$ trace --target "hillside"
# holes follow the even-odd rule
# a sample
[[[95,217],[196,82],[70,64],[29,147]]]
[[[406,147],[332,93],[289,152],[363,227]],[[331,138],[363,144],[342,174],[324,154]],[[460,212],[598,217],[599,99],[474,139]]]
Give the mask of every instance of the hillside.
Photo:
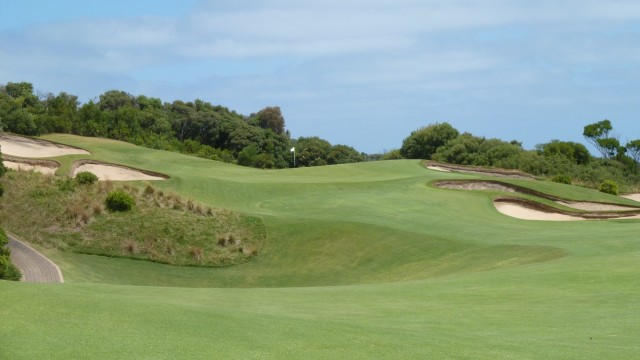
[[[119,164],[167,175],[167,180],[155,182],[154,187],[209,206],[262,219],[267,237],[258,256],[244,264],[223,268],[179,267],[144,261],[82,254],[45,247],[39,248],[61,267],[67,283],[57,286],[0,282],[2,316],[0,354],[10,358],[177,358],[205,359],[214,356],[234,358],[425,358],[632,358],[640,349],[635,339],[640,333],[640,318],[633,309],[640,305],[637,234],[640,222],[633,219],[554,222],[518,220],[497,212],[493,200],[505,192],[441,189],[431,185],[436,180],[493,179],[487,175],[432,171],[416,160],[384,161],[298,169],[260,170],[145,148],[111,140],[49,134],[42,138],[89,150],[90,155],[68,155],[54,158],[61,164],[57,174],[66,174],[75,160],[84,159]],[[533,180],[501,180],[531,189],[576,200],[634,205],[638,203],[583,188]]]

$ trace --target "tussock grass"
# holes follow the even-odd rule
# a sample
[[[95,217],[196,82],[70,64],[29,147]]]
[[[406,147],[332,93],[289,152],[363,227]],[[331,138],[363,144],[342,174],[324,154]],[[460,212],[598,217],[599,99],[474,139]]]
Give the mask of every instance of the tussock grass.
[[[6,227],[18,235],[45,247],[52,247],[75,252],[118,257],[128,257],[176,265],[222,266],[245,262],[258,253],[239,250],[240,242],[220,245],[218,239],[222,237],[242,239],[242,243],[259,249],[266,235],[261,220],[224,210],[216,211],[210,208],[206,209],[191,199],[187,200],[173,193],[166,196],[149,185],[142,189],[130,184],[116,185],[110,181],[74,187],[66,178],[56,178],[31,172],[9,172],[3,182],[11,191],[7,193],[0,209],[0,215]],[[119,189],[134,197],[136,205],[131,211],[120,213],[104,211],[103,204],[108,192]]]

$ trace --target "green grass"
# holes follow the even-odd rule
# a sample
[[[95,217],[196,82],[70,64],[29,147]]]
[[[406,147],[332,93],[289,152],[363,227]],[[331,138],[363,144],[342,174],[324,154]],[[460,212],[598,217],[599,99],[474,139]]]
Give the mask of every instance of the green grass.
[[[61,267],[67,283],[58,286],[0,282],[0,358],[21,359],[98,358],[102,359],[317,358],[415,358],[508,359],[635,358],[640,350],[640,267],[639,220],[622,220],[567,222],[541,222],[512,219],[497,212],[491,202],[496,192],[443,190],[426,185],[435,179],[472,179],[480,176],[428,171],[417,161],[388,161],[314,168],[260,171],[171,153],[154,151],[108,140],[51,135],[45,138],[89,149],[92,159],[127,165],[167,174],[171,178],[153,185],[210,206],[225,208],[263,219],[268,237],[261,253],[249,263],[219,269],[173,266],[120,258],[110,258],[43,249]],[[578,200],[627,202],[592,190],[552,183],[518,180],[516,184]],[[71,157],[58,159],[69,166]]]

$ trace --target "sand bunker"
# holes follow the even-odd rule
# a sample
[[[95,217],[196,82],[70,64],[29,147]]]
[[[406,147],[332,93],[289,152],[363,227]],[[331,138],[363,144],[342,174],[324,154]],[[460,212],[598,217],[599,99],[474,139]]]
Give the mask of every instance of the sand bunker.
[[[524,220],[554,221],[564,221],[587,220],[584,218],[578,217],[557,213],[551,213],[533,209],[514,203],[500,202],[495,202],[494,204],[497,210],[503,214],[512,217]]]
[[[80,149],[37,139],[31,139],[13,135],[4,134],[0,134],[0,147],[3,154],[21,157],[32,158],[43,158],[74,154],[90,154],[87,151]]]
[[[527,194],[553,201],[561,205],[585,212],[558,209],[552,206],[528,199],[512,197],[501,197],[493,201],[497,210],[503,214],[516,218],[526,220],[565,221],[597,219],[640,219],[640,207],[627,206],[615,204],[593,202],[573,201],[533,190],[525,187],[497,181],[479,180],[445,180],[432,183],[437,187],[449,189],[464,190],[473,190],[496,191]]]
[[[440,188],[462,190],[492,191],[515,192],[517,190],[506,184],[502,184],[497,182],[479,181],[441,181],[434,184]]]
[[[437,171],[446,172],[450,172],[451,170],[443,168],[444,167],[436,166],[427,166],[428,169]]]
[[[633,200],[639,202],[640,202],[640,193],[636,193],[638,194],[633,194],[623,195],[622,197]]]
[[[621,211],[638,210],[637,207],[626,206],[611,204],[600,203],[588,202],[560,201],[555,202],[559,204],[568,207],[580,210],[589,211]]]
[[[74,177],[78,172],[87,171],[96,175],[99,180],[125,181],[144,180],[164,180],[167,178],[160,175],[152,175],[139,170],[116,165],[96,163],[88,163],[85,162],[73,167],[72,173]]]
[[[542,208],[536,209],[525,205],[519,200],[514,200],[502,199],[494,202],[496,209],[501,213],[505,215],[524,220],[553,221],[567,221],[590,220],[617,219],[640,219],[640,214],[636,213],[626,215],[623,213],[607,213],[599,212],[585,213],[581,216],[577,214],[573,215],[552,211],[551,208],[544,210],[542,205],[538,205]]]
[[[49,167],[41,165],[35,165],[24,163],[12,161],[7,161],[3,161],[4,166],[10,169],[21,171],[34,171],[46,174],[53,174],[57,171],[57,167]]]

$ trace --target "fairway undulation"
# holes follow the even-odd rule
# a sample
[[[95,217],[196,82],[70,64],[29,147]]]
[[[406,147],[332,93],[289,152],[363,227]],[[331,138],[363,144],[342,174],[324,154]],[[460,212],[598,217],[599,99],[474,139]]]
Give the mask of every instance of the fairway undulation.
[[[447,359],[514,359],[635,358],[640,351],[640,267],[639,220],[627,219],[572,222],[526,221],[505,216],[495,209],[493,199],[507,194],[499,190],[471,191],[439,189],[429,185],[436,180],[492,179],[488,175],[434,171],[413,160],[384,161],[314,168],[258,170],[143,148],[110,140],[51,134],[43,138],[88,150],[92,154],[57,157],[63,173],[75,160],[90,159],[166,174],[170,177],[153,185],[207,205],[262,219],[267,236],[260,254],[244,264],[220,268],[170,266],[146,261],[81,254],[43,246],[42,251],[59,265],[65,277],[65,284],[52,285],[0,282],[0,358],[14,359],[135,358],[166,359],[254,358]],[[571,200],[637,206],[636,202],[577,187],[526,179],[500,179],[513,184]],[[536,199],[551,206],[548,199]]]

